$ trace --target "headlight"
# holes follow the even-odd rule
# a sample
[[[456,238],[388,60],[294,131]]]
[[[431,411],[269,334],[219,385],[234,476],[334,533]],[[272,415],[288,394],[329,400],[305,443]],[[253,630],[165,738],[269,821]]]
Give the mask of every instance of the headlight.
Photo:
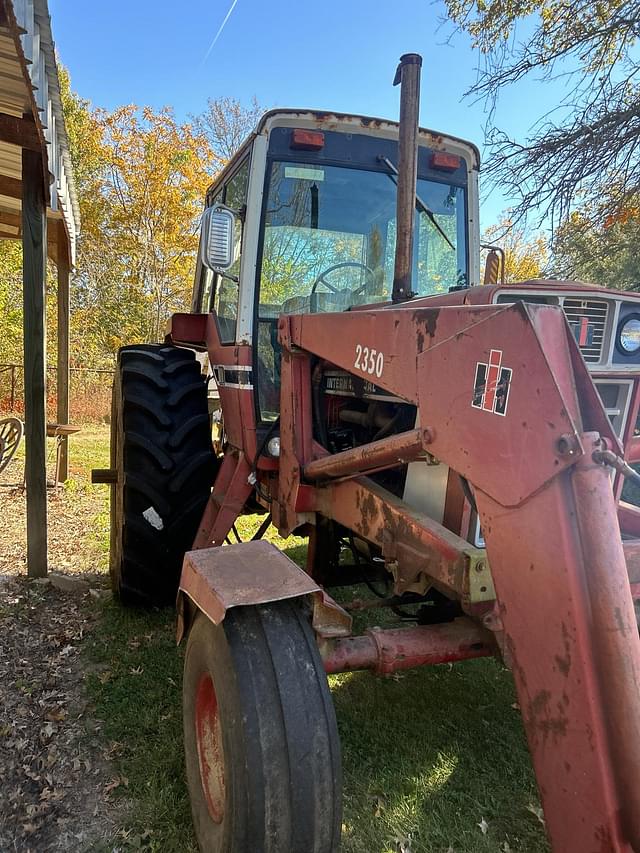
[[[626,355],[632,355],[636,353],[640,350],[640,315],[632,315],[622,321],[618,328],[617,344],[619,351]]]
[[[273,457],[279,457],[280,453],[280,436],[275,436],[268,441],[267,446],[267,450],[269,454]]]

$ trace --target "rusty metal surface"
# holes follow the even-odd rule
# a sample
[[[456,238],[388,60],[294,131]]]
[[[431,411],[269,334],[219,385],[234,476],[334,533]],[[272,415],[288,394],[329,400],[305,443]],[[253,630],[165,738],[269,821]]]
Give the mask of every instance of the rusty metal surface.
[[[483,629],[467,618],[458,618],[449,623],[400,629],[388,629],[374,628],[369,630],[362,636],[340,639],[321,645],[321,649],[325,670],[328,674],[363,669],[370,669],[381,675],[387,675],[397,671],[416,667],[464,660],[493,655],[497,650],[491,633]]]
[[[444,308],[414,307],[412,301],[401,305],[333,314],[298,315],[281,318],[279,322],[279,336],[284,347],[296,347],[319,356],[331,363],[346,370],[407,401],[417,404],[418,398],[416,358],[418,354],[431,345],[435,334],[442,340],[460,333],[466,326],[504,311],[508,306],[480,305],[482,306]],[[358,345],[383,354],[384,364],[380,375],[372,375],[366,370],[355,366]]]
[[[505,310],[472,325],[464,324],[466,308],[450,309],[459,313],[460,335],[441,340],[437,333],[430,348],[418,356],[419,411],[427,412],[434,436],[430,451],[504,506],[517,506],[574,462],[582,452],[578,435],[584,425],[575,387],[581,381],[593,387],[582,359],[573,363],[573,343],[563,314],[558,308],[517,303],[505,306]],[[591,401],[589,428],[596,428],[617,447],[617,441],[598,397]]]
[[[297,526],[299,518],[296,506],[300,487],[301,468],[311,459],[313,427],[312,423],[311,378],[309,358],[306,353],[289,351],[285,349],[282,354],[281,376],[280,447],[278,489],[277,498],[272,511],[274,522],[282,535],[287,535]],[[288,329],[287,321],[292,318],[282,317],[279,326],[281,331]]]
[[[419,110],[420,102],[420,82],[422,57],[417,54],[406,54],[401,57],[393,85],[400,83],[400,119],[398,131],[398,166],[396,212],[396,238],[392,302],[396,303],[410,298],[412,294],[413,241],[416,198]]]
[[[247,500],[253,491],[253,487],[249,481],[250,467],[243,452],[233,452],[229,450],[224,456],[222,464],[214,483],[213,488],[198,529],[193,545],[194,550],[222,545],[236,519],[242,511]]]
[[[429,443],[430,436],[427,430],[417,429],[363,445],[315,460],[304,466],[303,472],[305,479],[318,480],[346,476],[356,473],[365,473],[371,469],[379,470],[384,467],[392,466],[413,460],[424,454],[424,445]]]
[[[394,574],[394,591],[398,594],[409,591],[422,592],[434,583],[444,592],[459,598],[468,585],[466,579],[472,559],[479,552],[473,546],[426,515],[412,510],[407,504],[367,478],[330,483],[317,489],[315,508],[325,516],[334,519],[366,540],[381,547],[383,555]]]
[[[622,545],[616,533],[615,507],[607,472],[584,457],[578,472],[566,471],[518,508],[507,509],[480,491],[476,492],[496,592],[507,660],[512,668],[553,849],[560,852],[601,851],[609,853],[638,849],[638,747],[640,743],[640,687],[637,669],[640,651]],[[593,437],[583,436],[588,445]]]
[[[188,552],[185,556],[180,583],[179,592],[187,596],[217,625],[221,622],[229,608],[240,606],[255,605],[297,597],[317,592],[319,588],[311,578],[282,552],[269,542],[258,540],[219,548],[210,548]]]
[[[623,533],[634,538],[640,539],[640,508],[620,500],[618,507],[618,516],[620,527]]]
[[[627,568],[627,572],[630,584],[635,585],[640,584],[640,539],[634,539],[632,540],[623,540],[622,544]]]
[[[321,638],[346,637],[351,635],[353,619],[349,613],[343,608],[323,589],[314,594],[314,599],[312,615],[312,626],[317,636]]]

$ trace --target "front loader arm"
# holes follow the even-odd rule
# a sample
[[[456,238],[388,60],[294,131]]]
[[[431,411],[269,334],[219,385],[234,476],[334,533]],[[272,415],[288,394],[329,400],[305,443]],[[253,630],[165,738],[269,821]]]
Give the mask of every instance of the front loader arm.
[[[394,553],[394,575],[432,574],[463,598],[464,561],[474,557],[464,541],[448,537],[438,524],[409,523],[410,509],[397,500],[394,506],[365,478],[354,481],[353,461],[342,454],[332,456],[333,473],[324,479],[306,478],[304,471],[323,451],[312,442],[310,400],[298,385],[313,354],[418,405],[425,449],[468,480],[474,490],[497,596],[491,623],[513,673],[553,849],[565,853],[640,852],[640,643],[608,470],[593,460],[595,449],[621,451],[560,309],[520,304],[479,308],[411,309],[410,305],[382,310],[280,318],[280,335],[283,346],[283,409],[279,507],[284,527],[295,525],[295,513],[318,512],[341,521],[359,514],[359,531],[365,538],[380,537],[385,558]],[[295,409],[304,434],[285,415]],[[433,549],[445,556],[435,563]],[[443,565],[449,552],[452,570]]]

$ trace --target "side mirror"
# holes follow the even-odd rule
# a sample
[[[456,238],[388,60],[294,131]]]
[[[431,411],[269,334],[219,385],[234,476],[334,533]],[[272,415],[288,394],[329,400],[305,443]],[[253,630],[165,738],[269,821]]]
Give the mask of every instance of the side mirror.
[[[200,246],[201,260],[204,266],[213,271],[224,271],[230,268],[235,260],[234,242],[235,224],[235,216],[231,210],[221,205],[216,205],[206,209],[202,217]]]

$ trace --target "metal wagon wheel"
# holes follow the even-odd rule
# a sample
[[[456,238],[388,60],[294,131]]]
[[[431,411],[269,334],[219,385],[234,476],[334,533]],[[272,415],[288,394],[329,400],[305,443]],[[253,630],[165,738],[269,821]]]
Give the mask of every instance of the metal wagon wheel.
[[[15,454],[17,450],[24,433],[24,425],[18,418],[12,417],[0,419],[0,473],[7,467]]]

